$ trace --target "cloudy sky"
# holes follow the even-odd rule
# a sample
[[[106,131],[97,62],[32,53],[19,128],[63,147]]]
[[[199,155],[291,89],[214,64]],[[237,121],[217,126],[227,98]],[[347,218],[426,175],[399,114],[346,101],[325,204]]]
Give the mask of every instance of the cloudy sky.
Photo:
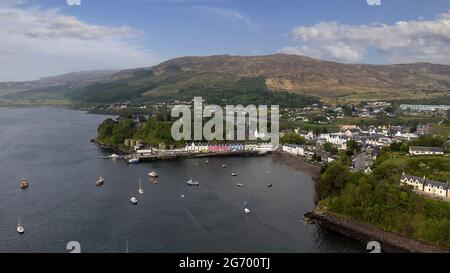
[[[299,54],[327,60],[351,63],[369,63],[384,64],[391,63],[428,62],[450,64],[450,0],[381,0],[381,6],[369,6],[366,0],[167,0],[80,0],[82,5],[67,5],[78,0],[0,0],[0,81],[20,81],[77,71],[100,69],[120,69],[153,65],[170,58],[188,55],[208,55],[217,54],[254,55],[280,53]]]

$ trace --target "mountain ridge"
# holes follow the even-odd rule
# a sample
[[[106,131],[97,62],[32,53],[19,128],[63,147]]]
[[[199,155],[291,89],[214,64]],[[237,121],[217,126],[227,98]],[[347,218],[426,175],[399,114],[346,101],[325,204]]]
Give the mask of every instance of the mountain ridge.
[[[81,72],[77,75],[85,75],[78,80],[75,85],[66,79],[48,84],[59,77],[47,77],[45,81],[39,79],[38,91],[52,86],[55,92],[61,92],[73,99],[83,100],[83,96],[89,97],[98,93],[105,99],[109,92],[114,98],[121,99],[138,98],[142,99],[149,98],[168,97],[183,93],[221,92],[222,89],[230,88],[241,79],[249,78],[264,82],[265,88],[272,92],[285,92],[319,97],[326,100],[345,98],[350,100],[373,99],[379,97],[388,98],[423,98],[441,96],[448,96],[450,89],[450,66],[441,64],[421,63],[379,65],[375,64],[349,64],[320,60],[305,56],[281,54],[259,56],[216,55],[208,56],[188,56],[171,59],[150,67],[146,67],[116,71],[109,71],[89,77],[89,72]],[[24,92],[33,93],[33,88],[25,90],[36,81],[17,84],[23,88],[14,94]],[[0,83],[0,94],[4,94],[5,83]],[[57,91],[58,87],[65,88],[65,92]]]

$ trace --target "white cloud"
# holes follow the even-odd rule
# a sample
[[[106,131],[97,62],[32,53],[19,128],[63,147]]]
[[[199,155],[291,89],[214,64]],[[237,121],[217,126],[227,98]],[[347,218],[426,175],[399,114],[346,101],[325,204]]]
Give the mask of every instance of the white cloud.
[[[375,49],[386,58],[387,62],[407,62],[424,61],[450,64],[450,11],[430,21],[423,20],[399,21],[391,25],[382,24],[362,25],[355,26],[342,24],[338,22],[322,22],[312,26],[297,26],[292,31],[292,36],[299,45],[282,48],[281,52],[307,55],[313,57],[348,62],[363,61],[368,55],[369,49]]]
[[[26,8],[16,1],[10,1],[10,4],[0,4],[0,81],[16,81],[33,79],[45,76],[54,75],[76,71],[98,69],[115,69],[153,65],[156,59],[133,44],[143,35],[141,31],[125,26],[114,27],[90,24],[83,22],[75,17],[63,15],[58,9]]]
[[[217,7],[198,7],[196,8],[200,11],[211,15],[220,17],[224,19],[229,20],[240,22],[244,24],[251,30],[255,32],[259,32],[261,28],[261,26],[253,22],[248,16],[241,13],[240,12],[233,9]]]

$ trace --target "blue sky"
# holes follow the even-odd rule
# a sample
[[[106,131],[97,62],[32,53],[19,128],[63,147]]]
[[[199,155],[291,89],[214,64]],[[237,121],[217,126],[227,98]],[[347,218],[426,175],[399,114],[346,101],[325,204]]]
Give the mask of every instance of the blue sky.
[[[279,53],[299,54],[328,60],[353,63],[389,63],[422,61],[450,63],[450,58],[443,58],[450,50],[447,45],[450,40],[450,27],[446,22],[450,22],[450,0],[382,0],[382,6],[369,6],[365,0],[280,0],[81,0],[81,6],[68,6],[65,0],[3,0],[10,3],[3,8],[23,13],[24,20],[19,20],[0,16],[0,22],[5,21],[4,32],[17,34],[9,40],[16,40],[30,44],[36,42],[35,51],[24,47],[18,55],[24,55],[20,61],[14,61],[12,56],[3,57],[13,64],[13,70],[0,67],[0,79],[22,80],[77,70],[112,68],[123,68],[152,65],[170,58],[188,55],[209,55],[216,54],[255,55]],[[18,52],[17,46],[12,42],[4,45],[0,43],[0,48]],[[26,18],[45,18],[43,23],[36,25]],[[59,22],[71,17],[72,23],[63,26]],[[21,25],[27,28],[26,33],[18,33],[25,30],[16,26]],[[102,48],[108,51],[100,58]],[[51,62],[48,66],[42,63],[45,59]],[[405,21],[407,25],[398,25],[398,21]],[[56,49],[54,56],[48,47]],[[21,68],[20,64],[28,64],[28,68]],[[77,54],[87,57],[84,62]],[[42,67],[37,73],[37,67]]]

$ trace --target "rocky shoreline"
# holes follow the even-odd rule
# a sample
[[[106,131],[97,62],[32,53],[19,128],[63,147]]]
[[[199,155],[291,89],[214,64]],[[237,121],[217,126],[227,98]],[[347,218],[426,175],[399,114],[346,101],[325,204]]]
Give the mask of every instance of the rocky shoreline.
[[[325,212],[321,212],[317,210],[308,211],[304,216],[305,220],[311,223],[320,225],[326,228],[358,240],[365,243],[372,241],[376,241],[380,243],[382,252],[409,253],[449,253],[445,250],[416,240],[406,238],[396,234],[379,229],[371,225],[344,218]]]
[[[380,243],[382,252],[407,253],[447,253],[449,252],[438,247],[411,239],[389,232],[384,231],[369,224],[363,223],[326,212],[322,212],[317,209],[313,209],[304,215],[304,220],[309,223],[316,224],[362,242],[367,243],[371,241],[376,241]],[[289,166],[300,171],[312,176],[314,181],[318,181],[320,174],[320,166],[311,163],[300,157],[288,154],[281,151],[278,151],[273,154]]]

